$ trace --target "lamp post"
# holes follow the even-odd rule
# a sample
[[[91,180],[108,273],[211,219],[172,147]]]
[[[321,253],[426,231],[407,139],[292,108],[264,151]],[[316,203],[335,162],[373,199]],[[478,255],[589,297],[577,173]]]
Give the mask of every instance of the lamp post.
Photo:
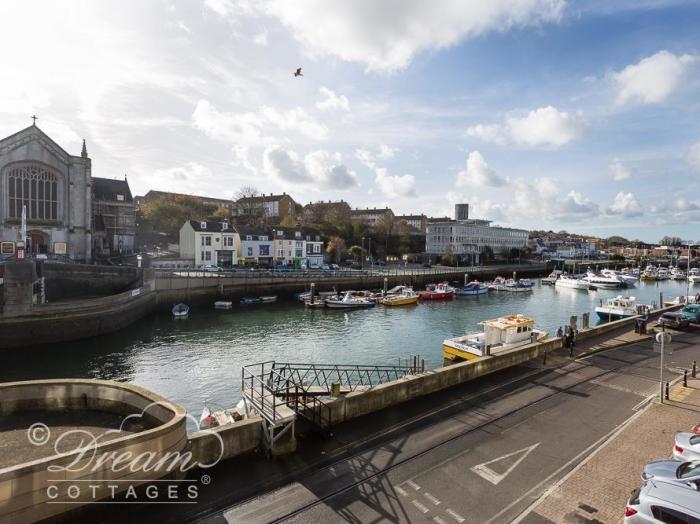
[[[371,270],[373,271],[373,259],[371,249],[371,242],[372,238],[370,236],[368,239],[368,252],[370,259]]]
[[[691,244],[695,243],[691,240],[685,240],[684,242],[688,248],[687,253],[686,276],[686,300],[688,300],[690,285],[690,275],[691,253]]]
[[[364,249],[364,245],[365,237],[361,237],[361,270],[363,270],[364,264],[365,253]]]

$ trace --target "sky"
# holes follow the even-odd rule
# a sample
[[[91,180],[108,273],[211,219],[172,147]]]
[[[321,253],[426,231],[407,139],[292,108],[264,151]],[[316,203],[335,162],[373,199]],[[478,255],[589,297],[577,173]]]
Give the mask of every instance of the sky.
[[[72,154],[78,154],[85,138],[95,177],[127,177],[134,195],[153,189],[232,199],[243,186],[254,186],[264,193],[288,192],[300,203],[343,199],[356,208],[389,206],[397,213],[451,216],[455,202],[470,202],[470,215],[506,226],[573,231],[605,237],[615,235],[655,242],[666,234],[700,242],[700,1],[607,0],[353,0],[116,0],[10,0],[0,3],[0,136],[7,136],[31,124],[30,115],[38,115],[37,125]],[[302,66],[303,76],[292,76]]]

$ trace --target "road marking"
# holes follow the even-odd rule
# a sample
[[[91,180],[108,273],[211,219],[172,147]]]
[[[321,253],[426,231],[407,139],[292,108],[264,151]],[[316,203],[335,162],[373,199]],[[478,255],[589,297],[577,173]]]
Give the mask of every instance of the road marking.
[[[521,463],[534,449],[538,447],[540,443],[539,442],[530,446],[501,456],[481,464],[476,465],[470,468],[475,473],[496,486]],[[487,466],[489,465],[519,454],[522,455],[504,472],[499,474]]]
[[[414,500],[411,501],[414,506],[420,511],[425,514],[426,513],[430,510],[429,509],[418,501],[414,499]]]
[[[447,509],[446,512],[448,514],[454,518],[455,520],[461,524],[465,520],[462,516],[450,509]]]
[[[409,480],[405,482],[407,483],[406,484],[413,488],[413,489],[417,491],[421,489],[421,487],[417,484],[414,482],[410,480]]]
[[[398,486],[395,486],[394,488],[396,492],[403,496],[408,496],[408,493],[404,490]]]
[[[582,457],[586,456],[584,460],[580,462],[570,471],[563,477],[549,488],[513,520],[512,519],[511,524],[518,524],[548,496],[584,465],[629,425],[646,411],[651,404],[647,404],[647,406],[634,414],[625,421],[585,449],[551,474],[489,519],[483,524],[488,524],[499,521],[502,515],[518,504],[524,499],[530,496],[532,492],[569,467]]]
[[[436,522],[436,524],[447,524],[443,519],[438,516],[434,516],[436,517],[433,517],[434,522]]]
[[[435,505],[438,505],[442,502],[439,500],[431,494],[427,492],[425,492],[423,493],[426,498]]]

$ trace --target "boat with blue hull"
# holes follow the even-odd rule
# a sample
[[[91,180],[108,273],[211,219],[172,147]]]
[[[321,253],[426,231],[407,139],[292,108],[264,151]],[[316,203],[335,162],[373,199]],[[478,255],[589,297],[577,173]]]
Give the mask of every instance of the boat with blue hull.
[[[649,310],[649,306],[641,304],[637,304],[635,297],[625,297],[618,295],[617,297],[606,299],[604,306],[601,300],[601,305],[595,308],[596,314],[603,320],[617,320],[644,314]]]
[[[455,294],[459,296],[467,296],[480,295],[487,294],[489,290],[488,286],[483,283],[477,281],[473,281],[461,287],[455,288]]]

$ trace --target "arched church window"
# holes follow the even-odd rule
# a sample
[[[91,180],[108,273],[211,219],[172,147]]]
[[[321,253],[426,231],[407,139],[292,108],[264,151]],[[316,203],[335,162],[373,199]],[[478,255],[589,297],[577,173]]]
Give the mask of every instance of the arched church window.
[[[23,163],[11,166],[7,171],[8,193],[8,206],[10,218],[20,219],[22,215],[22,207],[26,205],[27,220],[41,220],[54,221],[58,219],[58,200],[57,183],[58,177],[54,171],[42,165],[31,163]]]

